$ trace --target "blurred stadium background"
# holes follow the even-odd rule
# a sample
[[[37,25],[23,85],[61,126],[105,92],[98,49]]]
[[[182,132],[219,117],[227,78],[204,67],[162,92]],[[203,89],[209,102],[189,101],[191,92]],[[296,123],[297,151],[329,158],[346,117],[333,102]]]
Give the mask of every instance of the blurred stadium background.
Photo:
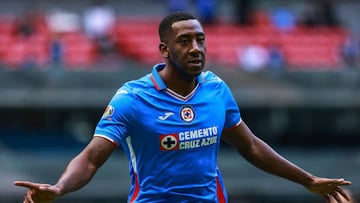
[[[13,180],[25,180],[54,183],[62,172],[69,160],[79,152],[91,138],[92,132],[108,101],[121,84],[149,72],[153,64],[162,61],[158,53],[157,25],[163,16],[173,10],[186,10],[200,17],[204,23],[208,44],[207,69],[215,71],[230,85],[242,111],[242,115],[254,132],[287,158],[316,175],[349,179],[354,182],[348,189],[358,200],[360,193],[360,45],[359,41],[360,31],[360,1],[356,0],[270,0],[190,0],[186,1],[142,0],[104,1],[101,7],[96,7],[91,0],[65,0],[59,1],[37,0],[0,0],[0,195],[0,202],[9,203],[21,202],[25,190],[12,185]],[[222,143],[219,161],[232,203],[260,203],[325,202],[321,198],[307,192],[303,187],[264,173],[245,162],[237,153],[226,145]],[[125,202],[129,183],[127,162],[120,148],[102,168],[91,183],[81,190],[57,200],[61,202]]]

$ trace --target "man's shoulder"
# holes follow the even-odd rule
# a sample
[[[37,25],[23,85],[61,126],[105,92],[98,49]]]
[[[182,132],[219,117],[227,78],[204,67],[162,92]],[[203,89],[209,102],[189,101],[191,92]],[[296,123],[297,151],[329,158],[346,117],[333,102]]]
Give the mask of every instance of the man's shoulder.
[[[140,78],[133,80],[127,81],[129,82],[124,83],[120,89],[120,90],[123,89],[129,92],[130,93],[136,94],[137,93],[148,89],[152,87],[153,87],[153,85],[150,78],[150,74],[148,74]]]
[[[205,81],[207,83],[218,84],[223,83],[223,81],[218,75],[213,72],[209,70],[207,71],[202,72],[201,76],[202,76],[203,81]]]

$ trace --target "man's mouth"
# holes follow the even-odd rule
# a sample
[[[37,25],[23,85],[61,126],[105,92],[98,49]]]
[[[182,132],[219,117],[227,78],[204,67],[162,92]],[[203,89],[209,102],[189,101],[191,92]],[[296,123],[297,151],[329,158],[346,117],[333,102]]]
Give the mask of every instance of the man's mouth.
[[[202,64],[202,60],[192,60],[188,62],[191,64],[196,65],[201,65]]]

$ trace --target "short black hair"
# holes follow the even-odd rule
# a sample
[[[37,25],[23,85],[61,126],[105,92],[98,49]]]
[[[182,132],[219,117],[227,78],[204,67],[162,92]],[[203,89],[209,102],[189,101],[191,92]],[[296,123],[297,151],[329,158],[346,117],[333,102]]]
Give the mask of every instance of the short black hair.
[[[196,17],[186,12],[182,11],[178,11],[170,14],[168,16],[164,17],[162,21],[160,22],[158,30],[160,39],[161,42],[165,42],[165,44],[168,40],[169,34],[171,33],[173,24],[179,21],[185,20],[189,20],[193,19],[198,20]]]

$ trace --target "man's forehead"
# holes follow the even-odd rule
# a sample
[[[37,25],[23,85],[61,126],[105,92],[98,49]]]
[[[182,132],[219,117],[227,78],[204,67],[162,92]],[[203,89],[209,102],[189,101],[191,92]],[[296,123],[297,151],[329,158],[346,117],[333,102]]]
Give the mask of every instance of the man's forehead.
[[[184,20],[173,23],[172,27],[175,32],[182,31],[189,29],[193,30],[193,29],[198,31],[203,32],[203,29],[199,21],[195,19],[192,19],[188,20]]]

